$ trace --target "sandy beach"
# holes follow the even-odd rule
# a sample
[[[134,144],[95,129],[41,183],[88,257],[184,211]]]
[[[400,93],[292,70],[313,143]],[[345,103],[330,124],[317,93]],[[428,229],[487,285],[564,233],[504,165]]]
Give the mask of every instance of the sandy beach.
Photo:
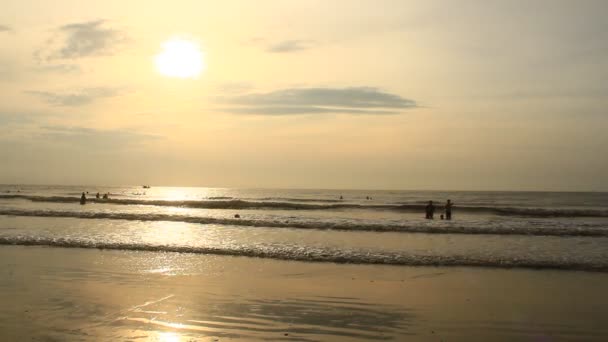
[[[306,263],[242,257],[198,255],[193,254],[13,246],[1,246],[0,251],[1,276],[0,285],[0,336],[2,340],[63,341],[216,341],[235,340],[336,341],[386,340],[395,341],[514,341],[607,340],[608,330],[604,323],[608,313],[608,297],[603,294],[608,285],[608,274],[564,271],[506,270],[486,268],[412,267],[345,265],[326,263]]]

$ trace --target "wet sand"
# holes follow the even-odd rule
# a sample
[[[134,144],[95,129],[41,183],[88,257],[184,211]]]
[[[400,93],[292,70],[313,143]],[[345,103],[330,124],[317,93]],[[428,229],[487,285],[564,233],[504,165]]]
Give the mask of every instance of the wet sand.
[[[608,274],[602,273],[471,268],[372,266],[293,262],[253,258],[155,252],[112,251],[0,245],[0,340],[68,341],[224,341],[229,340],[342,341],[386,340],[397,341],[519,341],[608,340],[608,327],[605,323],[608,316]]]

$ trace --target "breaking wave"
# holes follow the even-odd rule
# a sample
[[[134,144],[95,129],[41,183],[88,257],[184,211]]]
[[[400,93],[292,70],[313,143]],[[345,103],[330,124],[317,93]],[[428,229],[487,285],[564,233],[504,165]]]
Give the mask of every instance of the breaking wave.
[[[191,253],[202,254],[252,257],[309,262],[328,262],[335,263],[416,266],[449,266],[472,267],[513,268],[546,269],[569,270],[608,272],[608,262],[597,262],[571,261],[562,259],[552,260],[530,260],[515,258],[498,257],[494,258],[490,257],[485,258],[453,255],[454,256],[420,255],[392,252],[374,252],[363,250],[347,250],[327,248],[278,248],[274,246],[240,247],[196,247],[173,245],[154,245],[139,243],[113,243],[64,238],[36,238],[19,236],[21,237],[0,237],[0,245],[43,246],[57,247],[139,251]]]
[[[381,210],[391,210],[407,212],[424,212],[425,204],[374,204],[338,203],[327,204],[313,203],[299,203],[292,199],[293,202],[259,200],[255,201],[235,199],[209,200],[150,200],[115,198],[105,200],[92,198],[86,200],[90,203],[106,203],[120,205],[144,205],[209,209],[233,209],[237,210],[258,209],[309,210],[329,210],[352,209]],[[584,209],[556,209],[534,208],[506,207],[478,206],[459,206],[454,209],[459,212],[478,213],[485,213],[509,216],[542,217],[608,217],[608,210]],[[58,196],[4,195],[0,195],[0,199],[22,199],[37,202],[76,203],[80,201],[80,197]]]
[[[518,228],[501,226],[483,227],[450,225],[438,226],[402,224],[340,222],[312,221],[268,220],[259,219],[253,220],[241,218],[219,218],[169,214],[105,212],[96,212],[90,211],[84,212],[66,211],[5,209],[1,209],[0,215],[35,217],[56,217],[90,219],[105,219],[139,221],[164,221],[203,224],[213,224],[252,227],[283,228],[330,230],[388,232],[420,233],[437,234],[482,234],[507,235],[556,236],[583,236],[608,237],[608,228],[603,228],[583,226],[571,227],[547,227],[529,226]]]

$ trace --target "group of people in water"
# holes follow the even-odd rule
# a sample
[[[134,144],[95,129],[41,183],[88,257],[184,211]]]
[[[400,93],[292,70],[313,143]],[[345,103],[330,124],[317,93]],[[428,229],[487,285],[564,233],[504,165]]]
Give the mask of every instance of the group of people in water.
[[[366,198],[364,199],[368,200],[372,200],[372,197],[370,196],[366,196]],[[339,197],[339,200],[344,200],[344,198],[341,194]]]
[[[80,199],[80,204],[82,205],[86,204],[87,199],[85,193],[86,192],[83,192]],[[109,199],[109,193],[105,193],[104,195],[103,193],[102,199],[106,200]],[[100,199],[100,197],[101,197],[99,192],[97,192],[96,195],[96,199]],[[87,193],[88,195],[88,192]]]
[[[444,207],[445,211],[445,218],[443,213],[442,215],[441,213],[440,217],[443,221],[444,217],[447,221],[452,219],[452,209],[453,203],[448,199]],[[433,200],[429,201],[425,208],[426,217],[424,218],[429,219],[434,219],[435,206],[432,201]]]
[[[452,218],[452,211],[453,203],[449,198],[444,206],[444,214],[441,214],[440,217],[441,220],[451,220]],[[425,218],[428,219],[434,219],[434,215],[436,208],[432,200],[428,202],[428,203],[425,207]],[[372,197],[366,195],[365,199],[368,200],[372,200]],[[344,198],[341,194],[339,197],[340,200],[344,200]]]
[[[449,198],[444,207],[445,213],[445,217],[444,214],[439,215],[441,219],[452,220],[452,211],[453,203]],[[434,215],[436,207],[431,199],[425,207],[426,219],[434,219]],[[83,192],[80,199],[80,204],[85,205],[87,200],[85,192]],[[105,193],[102,197],[103,200],[109,200],[109,193]],[[97,200],[101,197],[98,191],[95,196]],[[365,200],[371,200],[371,197],[367,196]],[[236,214],[234,218],[240,218],[240,215]],[[340,196],[340,200],[343,200],[343,196]]]

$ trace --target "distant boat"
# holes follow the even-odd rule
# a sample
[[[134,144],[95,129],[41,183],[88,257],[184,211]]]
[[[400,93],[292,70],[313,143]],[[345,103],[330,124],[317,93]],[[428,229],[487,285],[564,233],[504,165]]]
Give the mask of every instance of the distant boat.
[[[148,185],[143,185],[142,187],[145,189],[149,189],[151,187]]]

